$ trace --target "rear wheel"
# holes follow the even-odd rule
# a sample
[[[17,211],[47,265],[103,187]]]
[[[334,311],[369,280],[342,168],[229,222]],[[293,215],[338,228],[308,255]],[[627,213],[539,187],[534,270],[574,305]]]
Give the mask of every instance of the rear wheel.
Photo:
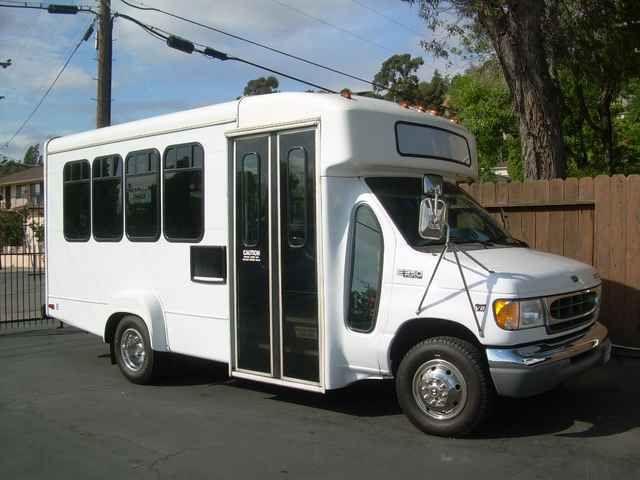
[[[117,363],[121,371],[131,382],[139,384],[146,384],[151,382],[157,369],[157,357],[155,353],[152,349],[147,328],[143,321],[138,317],[130,315],[122,318],[117,327],[114,339],[114,351]]]
[[[461,436],[472,432],[485,418],[489,412],[492,395],[491,382],[480,352],[475,346],[463,340],[452,337],[436,337],[425,340],[413,347],[405,356],[401,362],[396,377],[396,389],[399,403],[404,412],[413,423],[424,432],[444,436]]]

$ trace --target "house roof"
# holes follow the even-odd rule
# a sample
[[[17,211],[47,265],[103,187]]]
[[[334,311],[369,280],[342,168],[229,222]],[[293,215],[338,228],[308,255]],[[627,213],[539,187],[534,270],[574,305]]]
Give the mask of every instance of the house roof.
[[[40,165],[4,176],[0,177],[0,186],[19,184],[27,184],[32,183],[39,182],[43,180],[43,166]]]

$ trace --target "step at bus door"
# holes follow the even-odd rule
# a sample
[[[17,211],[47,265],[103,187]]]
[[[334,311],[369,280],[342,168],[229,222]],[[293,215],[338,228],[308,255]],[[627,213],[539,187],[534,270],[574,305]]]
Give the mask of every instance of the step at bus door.
[[[232,253],[234,264],[232,301],[234,312],[232,323],[232,372],[235,376],[258,377],[268,381],[321,387],[321,360],[318,292],[315,129],[272,133],[233,140],[233,206],[231,213],[233,224]]]

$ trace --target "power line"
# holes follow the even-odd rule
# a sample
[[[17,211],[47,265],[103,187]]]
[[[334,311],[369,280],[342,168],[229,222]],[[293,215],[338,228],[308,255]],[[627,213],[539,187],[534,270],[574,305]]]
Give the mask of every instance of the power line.
[[[115,12],[114,17],[123,18],[132,22],[139,26],[144,30],[155,38],[167,41],[168,46],[190,54],[194,52],[199,53],[211,59],[215,59],[223,61],[230,60],[237,61],[269,72],[307,85],[331,93],[338,93],[333,90],[300,78],[242,58],[228,55],[222,52],[203,44],[193,42],[178,36],[154,26],[143,22],[133,17]],[[202,48],[195,48],[196,45]]]
[[[145,11],[152,11],[166,15],[229,37],[267,50],[310,65],[362,82],[381,89],[385,89],[384,85],[379,85],[366,79],[329,66],[318,63],[313,61],[287,52],[236,34],[231,33],[209,25],[176,14],[156,7],[150,7],[137,5],[126,0],[121,0],[121,2],[133,8]]]
[[[379,90],[385,90],[390,93],[405,97],[408,95],[404,92],[400,92],[392,87],[380,84],[322,64],[307,59],[278,49],[270,46],[220,29],[174,13],[155,7],[150,7],[131,2],[133,0],[120,0],[122,3],[138,10],[161,13],[168,16],[212,31],[265,49],[307,64],[324,69],[328,71],[366,83]],[[293,77],[294,80],[310,85],[310,83],[297,77]],[[279,73],[283,76],[290,78],[287,74]],[[323,90],[330,91],[323,87],[318,87]],[[419,101],[415,96],[412,100]],[[159,31],[161,30],[156,27],[152,27]],[[266,67],[260,66],[266,70]],[[277,2],[279,0],[271,0]]]
[[[351,2],[356,4],[362,7],[362,8],[366,9],[383,18],[390,22],[395,24],[410,32],[419,36],[423,36],[423,33],[411,27],[410,27],[403,23],[398,21],[393,17],[382,12],[364,3],[359,0],[351,0]]]
[[[314,20],[330,27],[354,38],[388,52],[392,51],[389,47],[371,40],[355,33],[347,29],[338,26],[322,18],[313,15],[287,3],[277,0],[271,0],[272,2],[296,12],[301,15]]]
[[[11,8],[45,10],[55,14],[65,14],[88,13],[98,14],[88,6],[78,5],[56,4],[37,2],[33,2],[9,0],[2,0],[0,7]]]
[[[147,6],[131,0],[119,0],[124,4],[132,8],[143,11],[150,11],[159,13],[209,30],[229,37],[264,49],[284,56],[340,75],[368,84],[378,90],[385,90],[391,94],[395,94],[406,98],[406,92],[400,92],[389,86],[383,85],[329,66],[318,63],[313,61],[270,46],[270,45],[252,40],[246,37],[223,30],[160,8]],[[271,0],[286,7],[291,8],[306,16],[310,16],[296,8],[279,1],[280,0]],[[311,16],[314,20],[317,20],[339,30],[341,29],[332,24],[321,19]],[[419,99],[413,97],[414,101]],[[375,12],[385,15],[377,11]],[[368,42],[369,40],[363,39]]]
[[[26,9],[30,9],[47,10],[47,6],[41,6],[44,4],[29,4],[29,2],[16,2],[17,3],[6,4],[4,3],[0,4],[0,7],[11,8]]]
[[[82,43],[86,42],[90,37],[93,32],[95,21],[95,19],[90,25],[79,41],[75,46],[65,61],[63,65],[39,101],[31,112],[27,117],[9,140],[4,144],[4,148],[7,148],[33,117],[54,87],[58,80],[64,72]]]

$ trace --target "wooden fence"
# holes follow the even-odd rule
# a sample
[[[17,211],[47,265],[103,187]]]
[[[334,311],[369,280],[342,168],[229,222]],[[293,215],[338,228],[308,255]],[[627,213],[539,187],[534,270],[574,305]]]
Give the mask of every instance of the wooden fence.
[[[514,237],[526,241],[531,248],[566,256],[595,266],[603,279],[603,297],[601,321],[609,327],[611,336],[615,344],[640,348],[640,175],[623,176],[616,175],[592,178],[506,183],[478,183],[461,186],[468,192],[498,219],[502,222]]]

